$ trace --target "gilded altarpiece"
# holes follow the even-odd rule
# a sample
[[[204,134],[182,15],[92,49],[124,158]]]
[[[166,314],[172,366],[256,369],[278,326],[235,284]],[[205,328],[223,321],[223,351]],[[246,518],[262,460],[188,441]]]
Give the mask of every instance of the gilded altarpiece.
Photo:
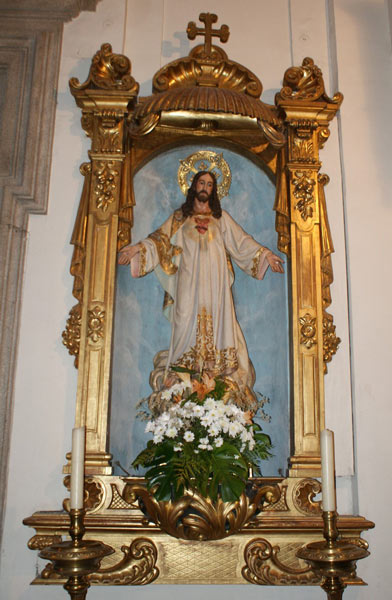
[[[116,550],[89,579],[96,585],[142,585],[150,583],[193,583],[281,585],[319,584],[319,580],[295,554],[302,545],[321,536],[322,524],[320,503],[315,499],[321,488],[315,477],[320,477],[320,432],[324,427],[324,374],[340,343],[329,311],[333,245],[329,228],[324,190],[329,177],[321,172],[319,152],[329,137],[328,125],[339,109],[343,95],[326,96],[322,73],[310,58],[305,58],[301,66],[289,68],[284,75],[283,85],[272,106],[261,102],[262,83],[249,69],[231,60],[220,46],[211,44],[214,36],[226,43],[229,33],[227,25],[215,30],[216,15],[202,14],[203,29],[190,22],[187,31],[190,39],[203,34],[205,42],[193,48],[188,56],[162,67],[154,76],[152,96],[138,97],[138,83],[132,78],[129,58],[113,53],[110,45],[105,43],[93,58],[87,81],[70,80],[70,90],[82,112],[82,127],[91,140],[89,160],[80,167],[84,185],[72,239],[74,250],[71,267],[76,303],[71,311],[62,337],[78,369],[76,426],[86,425],[86,538],[101,540]],[[274,179],[276,188],[274,207],[277,247],[286,257],[290,303],[288,344],[291,360],[290,389],[291,426],[287,434],[291,442],[288,477],[251,478],[251,493],[236,503],[215,503],[190,492],[174,507],[171,502],[157,502],[145,489],[142,478],[114,475],[109,448],[114,309],[117,252],[132,241],[135,200],[133,185],[135,174],[154,157],[171,149],[184,146],[184,158],[189,146],[225,148],[247,158]],[[29,545],[30,549],[41,549],[67,533],[68,519],[66,512],[39,513],[24,521],[37,530]],[[338,523],[341,534],[366,547],[359,534],[373,525],[363,517],[341,516]],[[60,583],[49,565],[35,578],[34,583]],[[65,486],[69,486],[70,461],[64,468]],[[350,582],[362,583],[354,574]]]

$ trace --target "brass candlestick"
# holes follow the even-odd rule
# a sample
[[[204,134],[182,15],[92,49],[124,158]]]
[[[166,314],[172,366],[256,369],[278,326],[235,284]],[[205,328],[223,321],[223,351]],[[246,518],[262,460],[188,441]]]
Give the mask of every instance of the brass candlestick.
[[[342,578],[355,573],[356,563],[357,560],[367,557],[370,553],[365,549],[343,540],[338,540],[339,533],[337,527],[337,513],[334,511],[323,511],[324,530],[323,532],[325,541],[320,541],[309,543],[297,552],[297,556],[309,563],[313,571],[317,574],[321,575],[324,579],[321,586],[327,594],[328,600],[342,600],[344,589],[347,587]]]
[[[85,532],[84,521],[85,509],[70,509],[70,520],[71,522],[69,532],[72,540],[58,543],[45,548],[39,554],[41,558],[50,560],[53,564],[54,570],[68,579],[63,588],[68,592],[72,600],[85,600],[88,589],[90,585],[87,579],[88,574],[95,572],[99,569],[102,558],[114,552],[112,548],[98,541],[82,539]]]

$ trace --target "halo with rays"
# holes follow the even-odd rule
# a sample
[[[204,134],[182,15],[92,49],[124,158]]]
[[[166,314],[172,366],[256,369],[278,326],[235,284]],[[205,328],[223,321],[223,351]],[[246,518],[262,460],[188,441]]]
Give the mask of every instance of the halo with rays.
[[[183,194],[186,195],[195,174],[200,171],[206,171],[213,172],[217,180],[217,190],[219,199],[221,200],[228,195],[231,183],[231,170],[222,153],[219,154],[213,151],[207,150],[201,150],[190,155],[185,159],[180,160],[180,166],[178,170],[178,184]]]

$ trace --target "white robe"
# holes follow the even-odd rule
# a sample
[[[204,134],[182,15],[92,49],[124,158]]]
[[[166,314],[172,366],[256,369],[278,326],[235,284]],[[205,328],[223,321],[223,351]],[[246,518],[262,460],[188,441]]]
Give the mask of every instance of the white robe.
[[[172,329],[167,366],[174,364],[191,368],[199,371],[204,369],[215,376],[228,377],[242,388],[252,387],[254,379],[244,337],[236,317],[231,289],[234,279],[231,258],[247,273],[258,279],[262,279],[268,267],[267,255],[272,252],[258,243],[237,224],[227,212],[223,211],[220,220],[208,215],[196,215],[183,219],[181,211],[175,211],[159,229],[141,242],[141,251],[131,262],[131,272],[134,277],[140,277],[154,270],[165,292],[166,303],[164,313],[172,324]]]

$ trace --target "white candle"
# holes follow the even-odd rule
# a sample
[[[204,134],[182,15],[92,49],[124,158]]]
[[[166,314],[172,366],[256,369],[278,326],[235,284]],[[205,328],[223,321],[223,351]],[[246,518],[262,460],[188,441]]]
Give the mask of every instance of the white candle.
[[[322,506],[324,511],[336,511],[335,476],[334,444],[334,435],[332,431],[326,429],[321,432],[321,437],[320,441],[321,447],[322,482]]]
[[[72,446],[71,469],[71,480],[70,503],[70,509],[79,509],[83,508],[84,498],[84,467],[85,445],[85,427],[80,427],[78,428],[74,428],[72,432]]]

